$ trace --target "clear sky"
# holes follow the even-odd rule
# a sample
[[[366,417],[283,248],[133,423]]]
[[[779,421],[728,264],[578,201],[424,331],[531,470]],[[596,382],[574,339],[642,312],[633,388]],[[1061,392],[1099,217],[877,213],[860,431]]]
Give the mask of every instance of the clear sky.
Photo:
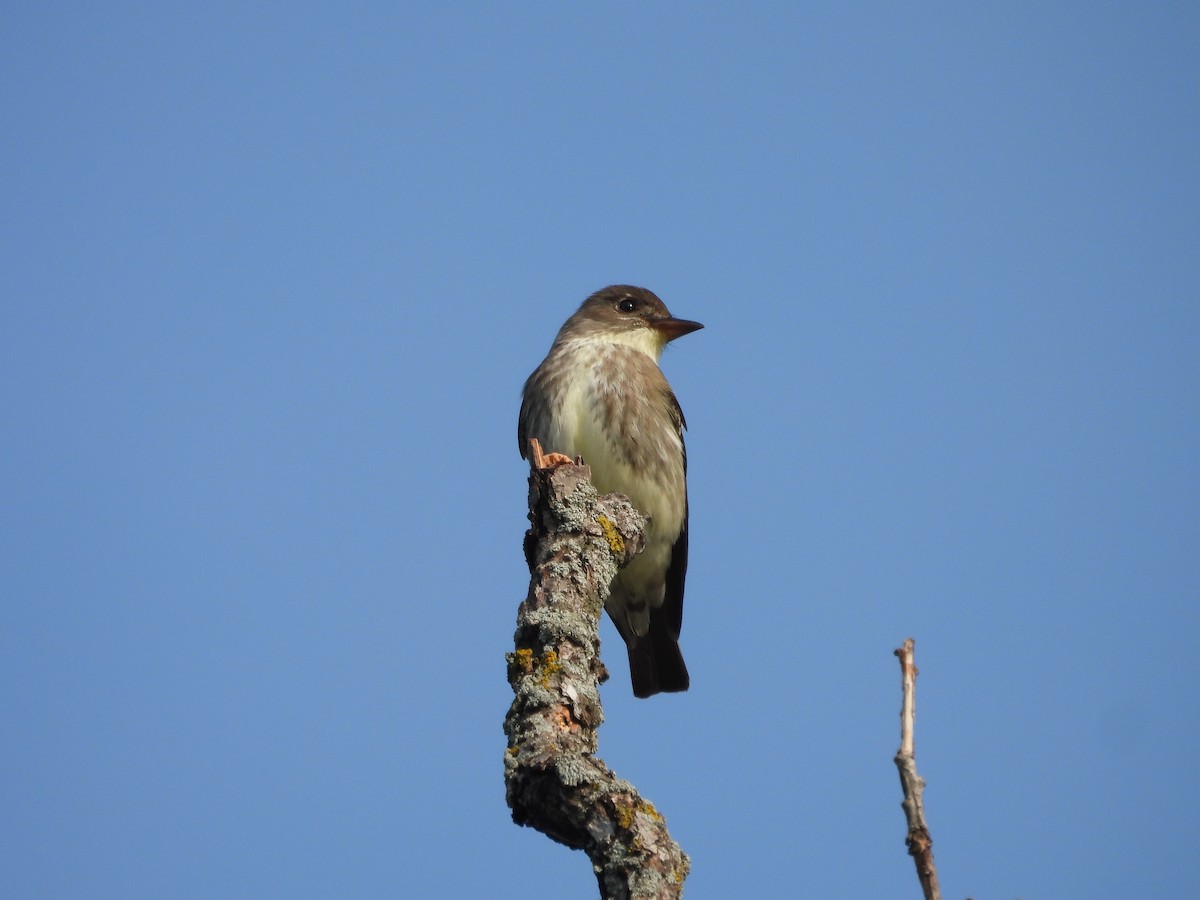
[[[11,4],[0,13],[0,718],[0,894],[7,898],[591,897],[596,889],[586,859],[511,823],[503,794],[505,655],[527,581],[521,550],[527,488],[515,436],[519,389],[568,314],[593,290],[615,281],[643,284],[706,329],[672,344],[662,362],[687,414],[693,526],[683,645],[694,683],[689,694],[634,701],[617,636],[606,622],[603,759],[655,803],[694,862],[688,897],[918,897],[892,759],[898,743],[899,669],[891,651],[910,635],[918,641],[917,753],[945,896],[989,900],[1183,896],[1200,881],[1200,247],[1200,11],[1186,3],[824,4]]]

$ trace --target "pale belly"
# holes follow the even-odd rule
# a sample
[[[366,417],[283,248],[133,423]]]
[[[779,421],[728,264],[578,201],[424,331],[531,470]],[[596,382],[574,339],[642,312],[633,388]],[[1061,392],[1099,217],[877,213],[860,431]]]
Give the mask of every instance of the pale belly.
[[[649,517],[644,550],[618,574],[610,604],[616,602],[626,609],[630,630],[643,635],[648,626],[647,609],[662,605],[665,574],[671,560],[672,549],[685,523],[686,507],[682,442],[668,411],[627,396],[624,402],[590,377],[577,378],[560,397],[546,435],[547,449],[582,458],[591,467],[593,484],[600,493],[624,493],[641,512]],[[619,415],[641,414],[636,428],[626,428],[641,442],[635,459],[616,445],[616,429],[606,426],[604,416],[615,412]],[[620,595],[625,595],[641,613],[634,612]]]

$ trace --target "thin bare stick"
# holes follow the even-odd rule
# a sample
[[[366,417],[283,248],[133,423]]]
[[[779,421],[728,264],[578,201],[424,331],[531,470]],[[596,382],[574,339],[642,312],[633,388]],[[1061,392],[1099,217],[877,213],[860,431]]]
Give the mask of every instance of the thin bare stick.
[[[894,759],[897,766],[904,795],[903,805],[908,827],[906,842],[909,854],[913,857],[925,900],[940,900],[941,895],[932,849],[932,840],[925,819],[923,804],[924,780],[917,774],[914,745],[915,684],[918,671],[914,662],[914,640],[908,637],[902,647],[893,651],[900,661],[902,676],[903,701],[901,713],[901,746]]]

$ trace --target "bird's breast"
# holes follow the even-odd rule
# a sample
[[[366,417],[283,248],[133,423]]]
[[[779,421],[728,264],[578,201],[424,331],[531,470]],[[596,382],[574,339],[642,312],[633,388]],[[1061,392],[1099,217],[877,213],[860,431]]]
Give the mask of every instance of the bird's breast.
[[[656,540],[673,542],[681,531],[686,513],[686,494],[682,437],[673,412],[669,385],[651,356],[629,346],[583,342],[564,348],[565,357],[554,361],[566,377],[560,378],[547,435],[547,448],[573,456],[582,456],[591,469],[593,483],[601,493],[616,492],[625,493],[639,510],[652,517],[651,532]]]

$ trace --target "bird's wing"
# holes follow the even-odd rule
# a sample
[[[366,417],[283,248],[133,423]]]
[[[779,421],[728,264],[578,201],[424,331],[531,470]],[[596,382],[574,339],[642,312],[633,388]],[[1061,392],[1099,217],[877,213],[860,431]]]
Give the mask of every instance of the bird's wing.
[[[660,612],[664,617],[672,637],[678,638],[682,621],[684,590],[688,553],[688,510],[685,481],[684,514],[682,528],[672,548],[671,557],[666,576],[664,602]],[[679,435],[683,466],[685,477],[687,468],[687,456],[683,433],[686,428],[686,422],[681,408],[673,392],[668,387],[667,394],[669,408],[673,422]]]
[[[531,386],[537,374],[536,370],[527,380],[522,392],[522,401],[519,414],[517,435],[519,452],[522,459],[526,459],[529,451],[528,444],[531,437],[537,436],[534,430],[536,425],[531,421],[534,416],[533,405],[530,400]]]

